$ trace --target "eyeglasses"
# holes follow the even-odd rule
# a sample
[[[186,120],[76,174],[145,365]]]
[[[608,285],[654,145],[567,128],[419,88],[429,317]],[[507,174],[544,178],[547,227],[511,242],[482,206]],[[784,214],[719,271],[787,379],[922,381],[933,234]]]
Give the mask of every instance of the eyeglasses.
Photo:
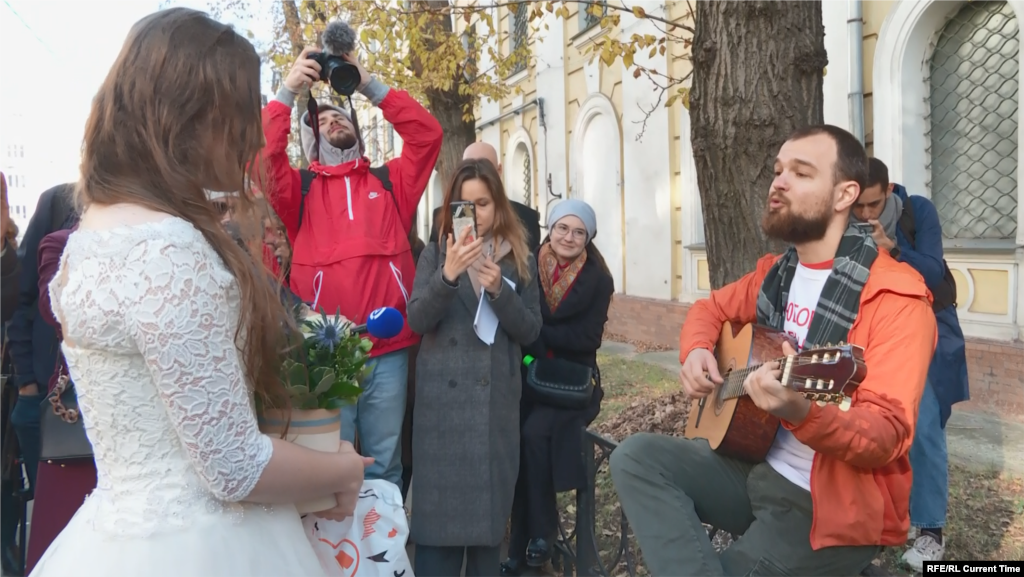
[[[571,233],[573,239],[579,241],[585,241],[587,237],[587,231],[582,229],[572,229],[567,225],[563,223],[558,223],[553,229],[553,234],[559,237],[566,237]]]

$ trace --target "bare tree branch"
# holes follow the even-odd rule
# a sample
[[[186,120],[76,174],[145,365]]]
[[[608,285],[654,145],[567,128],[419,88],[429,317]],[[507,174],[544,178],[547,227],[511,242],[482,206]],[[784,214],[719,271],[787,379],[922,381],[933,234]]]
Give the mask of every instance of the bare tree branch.
[[[637,106],[644,114],[643,119],[631,121],[635,124],[640,124],[641,128],[635,139],[637,142],[641,141],[646,131],[647,125],[650,118],[662,105],[666,94],[674,87],[682,84],[692,76],[692,70],[680,79],[670,77],[655,70],[651,70],[639,65],[635,65],[642,74],[647,76],[648,80],[654,85],[654,89],[657,93],[657,97],[654,103],[647,110],[637,102]],[[664,78],[668,81],[663,84],[656,79],[656,77]]]

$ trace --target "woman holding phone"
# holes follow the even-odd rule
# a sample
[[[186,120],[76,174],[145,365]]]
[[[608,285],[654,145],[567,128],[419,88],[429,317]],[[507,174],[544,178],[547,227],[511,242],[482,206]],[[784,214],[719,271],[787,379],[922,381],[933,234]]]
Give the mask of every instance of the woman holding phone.
[[[415,504],[410,537],[416,543],[415,566],[418,577],[459,575],[465,556],[467,577],[498,575],[500,568],[500,548],[511,511],[519,465],[519,408],[521,392],[521,345],[533,342],[540,333],[541,319],[536,263],[526,243],[525,232],[510,203],[494,166],[487,160],[464,160],[457,168],[445,196],[437,243],[431,243],[420,256],[414,287],[408,307],[409,326],[423,337],[417,361],[412,460],[417,464],[411,497]],[[462,202],[472,202],[476,225],[454,232],[452,204],[464,215]],[[492,314],[498,323],[477,322],[478,333],[473,324],[480,310],[481,320]]]

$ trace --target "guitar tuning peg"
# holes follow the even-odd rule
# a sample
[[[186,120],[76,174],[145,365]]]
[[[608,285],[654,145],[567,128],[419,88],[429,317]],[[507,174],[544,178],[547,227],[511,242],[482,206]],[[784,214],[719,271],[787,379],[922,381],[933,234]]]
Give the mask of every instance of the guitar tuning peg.
[[[838,405],[840,410],[845,412],[849,410],[851,406],[852,402],[851,397],[843,396],[842,402]]]

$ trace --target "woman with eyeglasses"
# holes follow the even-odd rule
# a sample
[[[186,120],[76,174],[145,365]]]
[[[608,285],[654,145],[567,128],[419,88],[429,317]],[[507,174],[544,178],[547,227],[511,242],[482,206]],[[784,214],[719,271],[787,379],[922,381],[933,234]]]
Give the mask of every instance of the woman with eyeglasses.
[[[549,234],[538,251],[537,259],[543,324],[539,338],[523,351],[536,358],[556,358],[592,367],[598,381],[589,405],[585,410],[568,410],[547,405],[533,398],[525,382],[521,406],[520,469],[512,512],[509,557],[502,565],[502,575],[519,575],[528,567],[543,567],[549,560],[558,525],[556,493],[585,487],[585,469],[582,457],[582,430],[597,417],[603,396],[596,354],[601,344],[614,286],[611,274],[593,240],[597,233],[595,212],[588,203],[576,199],[566,199],[553,206],[548,214]]]

